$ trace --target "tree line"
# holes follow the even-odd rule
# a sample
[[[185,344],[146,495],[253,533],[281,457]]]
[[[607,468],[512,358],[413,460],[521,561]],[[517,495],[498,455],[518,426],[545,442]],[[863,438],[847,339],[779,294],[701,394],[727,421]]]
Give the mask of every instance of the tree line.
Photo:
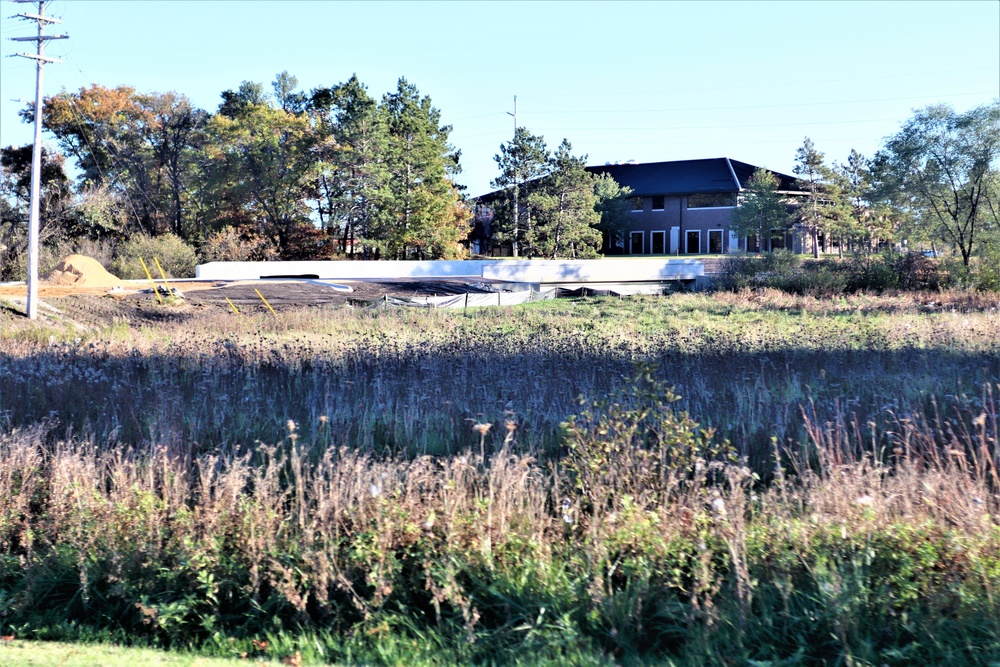
[[[55,138],[60,153],[44,151],[41,202],[42,241],[62,239],[125,239],[135,235],[175,235],[215,259],[325,258],[341,252],[372,258],[444,258],[460,255],[471,218],[454,178],[460,171],[460,153],[449,142],[450,126],[442,124],[440,111],[412,84],[401,77],[395,90],[375,99],[355,75],[342,84],[300,92],[296,78],[284,71],[275,78],[269,94],[261,83],[246,82],[221,94],[222,102],[213,114],[196,107],[180,93],[142,93],[129,86],[107,87],[95,85],[44,99],[43,126]],[[0,244],[7,260],[23,248],[30,186],[31,146],[3,148],[0,158],[3,174],[0,197]],[[71,183],[64,168],[66,158],[74,161],[80,176]],[[33,117],[33,104],[21,112],[26,123]]]
[[[463,255],[473,224],[472,208],[454,179],[460,172],[460,152],[448,143],[451,130],[429,98],[402,77],[394,90],[376,99],[355,75],[343,83],[302,92],[295,77],[282,71],[270,86],[248,81],[223,93],[214,114],[198,108],[180,93],[141,93],[129,86],[91,86],[45,99],[42,123],[55,139],[60,152],[42,151],[41,242],[50,246],[167,238],[190,255],[184,262],[193,266],[195,247],[201,260],[327,259],[335,256],[396,259],[455,258]],[[796,196],[781,191],[776,176],[760,169],[749,181],[734,212],[731,229],[741,237],[757,236],[762,250],[770,249],[770,238],[795,224],[808,235],[816,257],[822,244],[834,243],[839,251],[864,253],[905,240],[951,247],[967,268],[974,255],[1000,258],[1000,100],[960,114],[943,104],[916,111],[871,159],[852,150],[845,163],[829,163],[808,137],[795,153]],[[516,257],[594,257],[628,230],[631,192],[607,176],[586,172],[586,155],[576,155],[565,138],[553,152],[541,137],[520,126],[494,157],[498,171],[492,195],[478,200],[490,209],[489,243],[509,246]],[[0,280],[11,280],[23,273],[31,161],[31,145],[0,149]],[[72,183],[65,170],[66,159],[73,159],[79,176]],[[21,112],[26,123],[34,116],[30,105]]]
[[[794,172],[801,192],[792,197],[780,191],[778,177],[762,168],[752,175],[733,217],[732,228],[739,236],[758,236],[765,251],[772,235],[781,233],[790,224],[797,224],[810,236],[814,257],[819,257],[820,236],[834,243],[841,254],[846,250],[865,254],[889,244],[905,242],[928,243],[933,251],[944,246],[953,249],[966,269],[976,254],[993,263],[1000,261],[1000,100],[960,113],[946,105],[933,105],[917,111],[870,159],[852,149],[845,163],[829,163],[808,137],[796,152]]]

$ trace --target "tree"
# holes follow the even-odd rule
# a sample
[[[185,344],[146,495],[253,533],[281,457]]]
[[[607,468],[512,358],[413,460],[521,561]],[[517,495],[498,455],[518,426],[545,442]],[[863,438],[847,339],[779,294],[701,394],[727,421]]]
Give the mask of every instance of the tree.
[[[525,127],[517,127],[513,140],[501,145],[494,159],[500,170],[500,175],[490,183],[492,188],[504,190],[504,195],[496,207],[494,215],[494,239],[511,242],[513,256],[518,257],[525,239],[531,239],[532,233],[531,208],[525,205],[533,187],[532,182],[548,173],[551,166],[551,157],[542,136],[533,135]],[[522,209],[526,214],[524,226],[520,223]],[[531,250],[530,246],[524,249],[530,254]]]
[[[205,111],[195,108],[185,96],[170,92],[150,98],[150,109],[153,115],[150,138],[157,177],[164,177],[168,181],[171,198],[171,231],[179,237],[189,238],[195,235],[197,227],[193,220],[193,207],[186,200],[190,185],[197,177],[195,166],[198,153],[201,149],[209,116]]]
[[[774,174],[760,167],[752,174],[742,195],[742,200],[734,212],[731,220],[730,227],[733,233],[742,238],[757,235],[759,240],[759,247],[762,252],[770,249],[770,240],[775,229],[783,229],[788,218],[787,206],[778,191],[781,182]]]
[[[874,172],[884,195],[895,205],[911,213],[918,225],[929,233],[951,243],[960,253],[967,268],[979,237],[996,205],[990,194],[990,185],[997,172],[1000,155],[1000,99],[964,113],[957,113],[948,105],[933,105],[918,111],[896,134],[889,138],[874,159]]]
[[[556,258],[561,255],[575,257],[595,257],[601,242],[601,232],[595,227],[601,222],[601,215],[596,208],[598,202],[594,186],[594,176],[585,170],[586,156],[573,156],[571,143],[564,139],[550,160],[549,174],[539,181],[537,189],[528,197],[529,206],[537,211],[538,217],[536,224],[527,240],[532,248],[536,248],[545,256]]]
[[[810,231],[814,258],[819,258],[819,234],[823,226],[822,205],[824,182],[827,172],[824,162],[824,154],[815,149],[814,145],[810,138],[806,137],[802,146],[796,151],[795,164],[792,172],[799,176],[800,183],[807,193],[807,199],[799,209],[798,220]]]
[[[841,184],[838,180],[836,172],[824,163],[824,154],[815,149],[813,142],[807,136],[802,146],[796,152],[796,164],[792,171],[799,177],[800,186],[806,191],[805,201],[797,207],[795,217],[810,233],[814,258],[818,258],[820,250],[819,235],[822,231],[825,238],[838,237],[844,232],[849,216],[844,200]]]
[[[421,97],[416,87],[401,78],[398,82],[396,91],[383,97],[381,110],[385,117],[387,136],[384,161],[387,174],[376,222],[371,234],[388,256],[403,259],[413,256],[422,259],[435,253],[429,239],[436,238],[455,222],[452,209],[455,204],[455,188],[452,177],[460,171],[459,163],[460,153],[447,143],[452,126],[440,125],[440,112],[426,95]]]
[[[285,70],[278,74],[272,84],[275,99],[277,106],[287,113],[301,113],[306,109],[308,98],[304,93],[299,92],[295,92],[298,82],[297,78],[289,73]]]
[[[594,185],[594,190],[597,201],[595,208],[600,215],[600,222],[597,227],[605,237],[604,252],[612,253],[617,248],[624,247],[625,235],[630,226],[631,220],[631,188],[619,185],[610,174],[602,173],[593,179]]]
[[[0,281],[23,279],[26,274],[26,263],[28,244],[27,225],[29,216],[31,172],[33,146],[29,144],[17,148],[10,146],[0,149]],[[43,148],[41,156],[39,211],[39,242],[42,244],[65,236],[71,215],[72,197],[70,182],[65,173],[63,156]]]
[[[890,207],[879,201],[878,194],[874,187],[870,161],[857,151],[852,148],[846,164],[834,164],[833,176],[841,195],[841,205],[844,209],[842,234],[849,242],[852,250],[869,253],[878,247],[881,243],[892,239],[896,227],[899,223],[899,218]]]
[[[126,85],[112,89],[94,85],[75,94],[65,93],[45,99],[43,110],[44,127],[53,133],[65,153],[74,157],[81,172],[79,184],[82,189],[110,190],[113,195],[120,197],[132,215],[133,226],[150,234],[170,230],[181,235],[192,235],[195,230],[193,204],[185,194],[191,189],[197,175],[194,166],[208,116],[204,111],[193,107],[185,96],[172,92],[160,94],[141,94]],[[30,108],[22,112],[22,119],[29,120]]]
[[[236,91],[230,90],[222,91],[221,96],[223,100],[217,113],[230,118],[236,118],[249,109],[256,106],[266,105],[268,101],[263,85],[257,82],[243,81]]]
[[[318,149],[317,191],[322,200],[318,207],[321,226],[340,234],[341,252],[357,251],[356,243],[373,236],[372,231],[388,176],[385,159],[388,131],[385,114],[380,111],[378,102],[369,95],[365,87],[354,74],[347,82],[328,88],[319,88],[313,91],[309,105],[318,125],[317,130],[320,135]]]
[[[295,242],[300,244],[313,242],[303,238],[300,228],[312,227],[307,199],[314,182],[315,157],[312,152],[316,140],[306,115],[292,114],[266,103],[246,102],[235,116],[219,113],[209,122],[206,149],[208,191],[206,195],[210,229],[220,229],[229,225],[239,227],[248,226],[275,240],[282,256],[287,256]],[[297,248],[294,255],[301,256],[303,249]]]

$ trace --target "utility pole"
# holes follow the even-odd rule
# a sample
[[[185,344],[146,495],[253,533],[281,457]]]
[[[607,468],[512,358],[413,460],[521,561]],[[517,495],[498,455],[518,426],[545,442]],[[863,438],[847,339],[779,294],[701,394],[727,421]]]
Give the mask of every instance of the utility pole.
[[[512,148],[515,152],[514,161],[515,169],[513,224],[513,230],[512,253],[514,257],[519,257],[519,244],[518,239],[519,231],[519,186],[518,161],[516,154],[517,148],[516,142],[518,125],[517,120],[517,96],[514,94],[514,113],[507,112],[508,115],[513,116],[514,122],[514,139],[512,143]]]
[[[30,210],[28,236],[27,315],[29,319],[37,319],[38,301],[39,217],[39,207],[42,139],[42,92],[43,68],[46,63],[62,63],[57,59],[44,57],[44,46],[46,41],[57,39],[66,39],[69,35],[44,35],[44,29],[47,23],[61,24],[61,21],[45,16],[44,12],[46,0],[13,0],[13,2],[21,4],[38,2],[38,14],[20,13],[17,17],[37,22],[37,36],[12,38],[11,41],[35,41],[37,46],[36,54],[18,53],[13,55],[36,60],[36,88],[34,114],[34,140],[32,158]]]

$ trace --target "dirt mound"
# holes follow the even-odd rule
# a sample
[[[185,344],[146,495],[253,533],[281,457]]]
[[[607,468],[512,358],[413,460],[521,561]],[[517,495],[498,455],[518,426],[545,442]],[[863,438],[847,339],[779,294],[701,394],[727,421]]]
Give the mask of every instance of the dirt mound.
[[[114,287],[122,284],[121,280],[107,271],[96,259],[82,255],[70,255],[63,259],[52,273],[46,278],[46,282],[56,285],[88,287]]]

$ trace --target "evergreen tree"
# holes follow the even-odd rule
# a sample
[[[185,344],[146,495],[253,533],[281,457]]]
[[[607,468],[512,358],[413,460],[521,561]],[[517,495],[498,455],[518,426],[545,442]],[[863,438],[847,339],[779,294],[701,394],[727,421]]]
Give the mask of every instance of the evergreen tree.
[[[313,90],[310,107],[316,117],[320,138],[319,151],[320,161],[317,173],[317,189],[322,201],[318,207],[321,225],[332,233],[339,233],[341,252],[361,252],[367,255],[373,248],[365,246],[365,240],[371,238],[374,242],[373,227],[388,177],[385,161],[388,132],[385,115],[379,110],[378,102],[368,94],[366,88],[354,74],[348,81],[331,88]]]
[[[774,174],[760,167],[751,176],[744,191],[741,195],[742,199],[739,206],[734,211],[730,225],[732,232],[741,238],[757,235],[760,252],[771,250],[771,239],[774,229],[783,229],[788,219],[787,205],[778,191],[780,181]]]
[[[440,125],[440,111],[433,106],[429,97],[421,97],[415,86],[400,78],[396,91],[383,97],[381,110],[385,115],[388,133],[385,152],[385,163],[388,174],[378,218],[376,237],[387,256],[403,259],[411,256],[422,259],[433,255],[433,245],[428,240],[436,238],[456,222],[452,214],[455,192],[451,177],[459,172],[459,152],[447,143],[452,126]]]
[[[531,247],[548,257],[556,258],[560,256],[581,257],[596,257],[601,241],[601,233],[596,227],[601,221],[601,214],[596,209],[598,201],[595,191],[593,175],[585,170],[587,156],[573,157],[571,144],[564,139],[550,160],[549,174],[540,181],[536,190],[528,196],[529,206],[537,211],[537,221],[527,240]]]
[[[272,88],[274,92],[274,97],[278,107],[287,113],[301,113],[306,109],[307,103],[307,96],[303,93],[294,91],[298,84],[297,77],[290,74],[285,70],[278,74],[272,84]]]
[[[542,136],[532,135],[525,127],[518,127],[512,140],[500,146],[500,152],[494,156],[501,174],[491,182],[491,187],[504,190],[503,196],[494,209],[493,234],[495,240],[511,243],[514,257],[518,257],[522,251],[531,254],[530,240],[533,236],[532,227],[532,209],[527,203],[537,180],[549,172],[551,165],[551,157]]]
[[[222,91],[221,96],[223,100],[217,113],[230,118],[235,118],[241,115],[245,111],[253,107],[269,104],[262,84],[255,82],[243,81],[236,91],[230,90]]]
[[[799,182],[807,194],[805,201],[798,207],[797,219],[810,233],[814,258],[819,258],[820,249],[819,235],[822,231],[826,237],[831,232],[835,233],[843,215],[843,209],[835,205],[838,195],[835,185],[832,181],[832,171],[825,165],[824,154],[816,149],[810,138],[806,137],[802,146],[796,151],[795,164],[793,171],[799,178]]]
[[[877,203],[874,199],[873,182],[868,159],[852,148],[846,164],[835,164],[834,174],[842,194],[842,205],[845,209],[844,234],[855,252],[869,253],[878,246],[880,242],[891,240],[893,233],[893,224],[895,217],[889,207]]]

